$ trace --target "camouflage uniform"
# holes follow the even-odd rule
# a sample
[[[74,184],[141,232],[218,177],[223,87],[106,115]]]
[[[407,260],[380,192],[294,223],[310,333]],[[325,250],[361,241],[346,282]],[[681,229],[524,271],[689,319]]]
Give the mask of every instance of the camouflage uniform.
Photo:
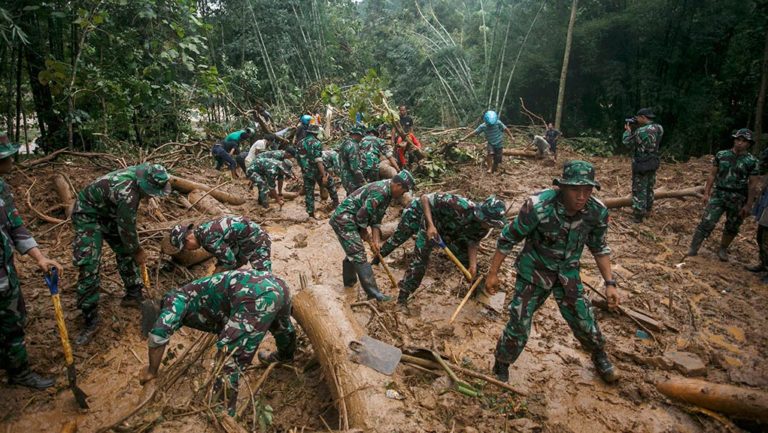
[[[297,157],[298,162],[303,174],[303,181],[305,193],[305,206],[308,214],[313,215],[315,210],[314,193],[316,182],[320,187],[322,182],[316,162],[322,162],[322,144],[316,137],[310,134],[305,137],[301,142],[299,146]]]
[[[217,348],[222,356],[226,356],[226,361],[222,370],[223,378],[217,378],[217,388],[221,388],[223,381],[227,389],[230,415],[234,415],[240,373],[250,365],[258,347],[268,331],[274,336],[280,358],[285,360],[292,359],[296,346],[296,335],[291,320],[291,304],[289,288],[285,281],[267,272],[251,271],[229,271],[193,281],[164,295],[160,314],[149,334],[148,346],[152,348],[167,345],[172,334],[183,325],[206,332],[218,334]]]
[[[277,189],[277,180],[284,180],[285,174],[282,161],[274,159],[257,157],[251,164],[246,172],[246,177],[258,188],[258,203],[263,207],[268,207],[268,191]]]
[[[0,368],[5,369],[11,375],[18,373],[26,369],[28,365],[28,357],[24,341],[24,326],[26,322],[26,311],[18,277],[14,265],[14,249],[23,255],[33,248],[37,247],[37,243],[25,226],[15,205],[11,188],[0,178],[0,229],[2,241],[2,255],[0,269]]]
[[[268,233],[257,224],[246,217],[236,216],[226,216],[203,223],[194,229],[194,234],[199,242],[201,247],[216,257],[218,267],[229,270],[238,268],[249,262],[255,270],[271,272],[271,239]]]
[[[582,345],[590,352],[601,351],[604,345],[604,338],[594,317],[590,301],[585,295],[580,278],[580,259],[585,244],[594,256],[610,255],[606,239],[608,224],[608,210],[598,199],[591,197],[582,211],[573,216],[568,216],[558,190],[548,189],[528,199],[513,222],[505,226],[497,243],[498,251],[506,255],[510,254],[514,246],[525,240],[525,244],[516,261],[517,275],[514,297],[509,305],[510,318],[497,344],[495,355],[498,361],[509,364],[516,360],[526,345],[534,313],[545,301],[548,296],[553,293],[561,313]]]
[[[365,179],[370,182],[379,180],[379,165],[382,159],[394,156],[391,149],[387,144],[385,140],[373,135],[364,136],[359,145],[359,150],[362,161],[362,169]]]
[[[339,156],[341,171],[341,178],[342,184],[348,196],[366,183],[364,174],[362,170],[362,160],[359,148],[359,143],[351,138],[347,138],[342,144],[339,149]]]
[[[367,262],[366,254],[362,238],[358,232],[369,227],[379,227],[391,200],[391,180],[383,180],[367,184],[355,191],[338,206],[332,215],[329,222],[337,236],[340,243],[346,255],[346,260],[356,263],[363,263]]]
[[[287,158],[291,157],[287,151],[283,150],[271,150],[265,151],[260,153],[256,155],[256,159],[264,158],[276,160],[283,161]]]
[[[397,248],[418,232],[422,224],[423,214],[423,209],[419,197],[412,200],[409,205],[404,208],[397,226],[393,234],[383,244],[380,252],[383,258],[391,254]],[[428,195],[431,206],[434,204],[434,192]]]
[[[632,206],[635,217],[640,219],[647,215],[652,209],[654,198],[654,189],[656,177],[656,170],[645,171],[641,173],[634,170],[634,163],[647,158],[658,158],[659,147],[664,132],[661,125],[655,123],[651,123],[637,128],[634,132],[625,131],[623,135],[623,144],[634,146],[632,182]]]

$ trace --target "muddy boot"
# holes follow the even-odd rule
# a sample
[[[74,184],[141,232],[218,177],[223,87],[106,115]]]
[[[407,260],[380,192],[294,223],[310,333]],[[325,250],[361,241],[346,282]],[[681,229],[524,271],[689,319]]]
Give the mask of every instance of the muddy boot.
[[[289,358],[281,358],[277,351],[272,352],[262,351],[258,351],[258,357],[259,361],[264,364],[279,363],[287,363],[293,361],[293,357]]]
[[[128,308],[139,308],[144,300],[142,290],[142,286],[138,285],[127,288],[125,296],[121,299],[121,306]]]
[[[98,314],[98,310],[95,309],[90,311],[83,311],[82,315],[84,319],[84,327],[76,337],[75,342],[76,345],[85,345],[90,342],[98,330],[100,323],[100,319]]]
[[[697,256],[700,247],[705,238],[703,234],[696,230],[693,237],[688,251],[686,256]]]
[[[501,362],[496,360],[494,364],[492,369],[493,373],[498,380],[507,383],[509,380],[509,364]]]
[[[23,386],[39,390],[43,390],[52,386],[55,384],[55,379],[43,377],[33,371],[28,367],[26,367],[17,372],[8,371],[8,383],[11,385],[16,385]]]
[[[720,261],[727,262],[728,260],[728,251],[727,253],[728,248],[734,239],[736,235],[726,234],[725,233],[722,235],[720,247],[718,251],[717,255]]]
[[[596,350],[592,355],[592,360],[596,368],[597,372],[604,382],[609,383],[615,382],[618,378],[618,376],[613,366],[604,350]]]
[[[352,288],[356,285],[358,281],[357,274],[354,263],[345,258],[343,261],[343,283],[345,288]]]
[[[360,281],[362,287],[369,299],[374,299],[385,302],[391,301],[391,297],[388,296],[381,293],[377,285],[373,272],[371,264],[366,262],[367,263],[354,263],[355,269]]]

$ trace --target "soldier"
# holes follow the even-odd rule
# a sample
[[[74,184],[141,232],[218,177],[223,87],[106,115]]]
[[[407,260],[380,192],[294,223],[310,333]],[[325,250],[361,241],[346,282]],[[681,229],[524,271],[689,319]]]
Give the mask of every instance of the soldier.
[[[373,126],[368,129],[367,134],[360,142],[359,149],[363,165],[362,167],[364,176],[368,183],[379,180],[379,170],[380,162],[385,159],[394,167],[397,167],[397,163],[394,158],[392,150],[387,144],[385,140],[379,137],[379,131]]]
[[[473,136],[481,133],[485,133],[487,144],[487,155],[486,159],[487,173],[495,172],[502,160],[503,152],[503,133],[507,134],[512,144],[515,140],[511,132],[500,120],[495,111],[486,111],[483,116],[484,122],[479,125],[475,130],[458,141],[464,141]]]
[[[300,116],[299,123],[296,125],[292,143],[293,146],[300,146],[301,143],[307,135],[312,120],[312,116],[308,114],[303,114],[305,115]]]
[[[545,134],[545,138],[549,146],[549,150],[553,156],[553,160],[556,161],[557,157],[557,142],[560,136],[562,135],[560,131],[554,128],[553,124],[551,122],[547,124]]]
[[[293,178],[292,168],[292,164],[290,160],[286,159],[282,161],[268,158],[256,158],[251,164],[246,173],[246,177],[251,181],[251,188],[257,187],[258,193],[258,203],[264,208],[269,208],[268,196],[276,200],[281,208],[284,203],[282,192],[285,177]]]
[[[659,149],[664,131],[661,125],[653,122],[655,116],[651,108],[641,108],[631,122],[625,123],[625,131],[623,135],[623,143],[634,147],[632,167],[632,203],[634,222],[639,223],[650,214],[654,199],[654,188],[656,177],[656,172],[660,164]]]
[[[256,155],[254,159],[262,158],[275,159],[273,160],[283,161],[287,159],[295,159],[297,154],[297,150],[293,147],[289,147],[283,150],[270,150],[262,152]]]
[[[734,140],[732,149],[720,151],[715,156],[711,170],[706,182],[704,193],[704,200],[707,204],[700,222],[696,229],[687,256],[696,256],[703,240],[709,236],[723,213],[727,215],[719,249],[717,254],[720,261],[728,261],[727,249],[737,234],[744,219],[750,213],[756,197],[758,166],[758,160],[747,151],[754,142],[752,132],[745,127],[734,132],[732,136]],[[715,190],[713,195],[712,190],[713,184]]]
[[[405,305],[408,299],[421,283],[428,265],[431,252],[438,239],[442,239],[467,269],[473,278],[477,271],[477,254],[479,242],[486,236],[491,228],[502,228],[506,222],[504,215],[506,210],[504,202],[491,195],[480,206],[461,196],[448,193],[436,193],[421,196],[420,200],[424,221],[418,232],[414,248],[415,257],[399,284],[398,304]]]
[[[516,244],[526,241],[516,261],[517,273],[514,296],[509,305],[510,318],[497,343],[493,371],[499,380],[509,381],[508,368],[522,352],[527,342],[534,313],[545,301],[552,292],[562,315],[583,347],[592,354],[592,359],[601,378],[607,382],[614,382],[618,377],[604,350],[604,338],[595,319],[591,305],[580,280],[580,259],[585,243],[593,255],[605,283],[607,302],[612,309],[619,304],[616,282],[612,278],[610,252],[606,239],[608,224],[608,210],[599,200],[591,196],[593,188],[600,189],[592,165],[584,161],[569,161],[564,166],[563,177],[552,182],[560,188],[544,190],[526,201],[514,221],[505,226],[498,241],[486,280],[486,290],[493,295],[499,284],[497,273],[504,260]]]
[[[247,169],[256,157],[266,154],[269,154],[270,158],[283,160],[285,157],[294,158],[296,153],[295,148],[290,146],[284,150],[287,154],[283,153],[271,153],[277,137],[273,134],[266,134],[263,138],[254,142],[248,151],[239,153],[235,158],[238,165],[245,174]]]
[[[26,311],[24,301],[14,263],[14,249],[20,254],[26,254],[33,258],[41,272],[48,273],[54,266],[61,273],[63,268],[59,263],[43,255],[32,235],[25,227],[18,211],[15,206],[11,188],[0,177],[0,232],[2,232],[2,256],[0,256],[0,368],[6,370],[8,377],[8,383],[38,389],[43,389],[54,386],[55,380],[41,376],[30,369],[26,348],[24,327],[26,322]],[[0,174],[5,175],[12,171],[14,161],[12,156],[18,152],[18,146],[10,143],[5,132],[0,131]]]
[[[319,132],[319,127],[316,125],[310,125],[307,130],[307,135],[301,142],[298,150],[297,159],[303,175],[303,181],[305,193],[305,205],[307,213],[311,218],[315,218],[314,210],[315,212],[314,196],[315,184],[322,186],[329,184],[328,175],[325,171],[322,158],[322,144],[316,137]]]
[[[340,163],[338,153],[333,150],[323,150],[322,153],[323,164],[328,175],[328,181],[324,186],[327,190],[332,201],[332,205],[335,209],[339,204],[339,200],[337,188],[337,181],[335,178],[340,174]]]
[[[362,138],[362,130],[356,126],[350,129],[349,137],[342,143],[339,149],[339,154],[341,177],[342,184],[348,196],[357,189],[366,183],[364,174],[362,170],[362,160],[359,147],[359,144]]]
[[[165,349],[173,333],[183,326],[218,334],[217,346],[219,359],[225,359],[220,375],[214,384],[214,390],[226,399],[229,415],[234,416],[240,375],[250,364],[261,342],[268,331],[274,336],[278,352],[267,355],[259,352],[259,359],[265,362],[289,362],[293,360],[296,344],[296,333],[290,318],[291,310],[290,290],[285,281],[271,273],[256,271],[240,271],[234,270],[195,280],[177,289],[168,291],[163,298],[160,312],[148,336],[148,352],[149,364],[140,375],[140,383],[145,383],[156,378]]]
[[[354,286],[359,278],[362,287],[369,298],[373,298],[379,301],[388,301],[392,299],[382,294],[379,290],[370,264],[367,260],[363,241],[369,242],[375,256],[380,250],[381,222],[391,199],[398,198],[415,187],[415,180],[408,170],[403,170],[390,180],[383,180],[367,184],[358,189],[345,199],[336,209],[332,215],[329,222],[337,236],[345,255],[343,262],[343,283],[346,288]],[[371,233],[366,229],[371,226]]]
[[[411,199],[407,206],[403,210],[400,219],[396,228],[392,235],[386,240],[382,246],[380,253],[381,257],[386,257],[411,237],[419,231],[423,217],[423,209],[420,198]],[[434,193],[426,194],[431,204],[434,203]],[[372,261],[372,265],[379,265],[379,259],[377,256]]]
[[[225,216],[202,223],[196,229],[194,224],[173,226],[170,233],[170,244],[178,250],[195,250],[202,247],[217,259],[215,273],[236,269],[248,263],[256,270],[271,272],[271,239],[268,233],[258,224],[243,216]]]
[[[140,164],[106,174],[84,188],[78,195],[71,218],[75,234],[73,242],[73,264],[79,267],[79,276],[77,286],[77,305],[84,319],[85,326],[74,342],[80,345],[88,343],[98,328],[99,268],[103,241],[107,242],[116,255],[117,267],[127,293],[120,304],[129,307],[138,307],[143,299],[143,286],[138,267],[146,262],[146,254],[140,246],[136,225],[137,213],[141,198],[149,196],[164,196],[171,192],[168,173],[162,165]]]
[[[241,142],[249,139],[255,133],[251,127],[245,129],[236,131],[231,133],[221,142],[215,143],[211,151],[216,163],[215,169],[220,170],[222,165],[226,163],[231,173],[232,179],[237,178],[237,162],[233,155],[239,154],[239,146]]]

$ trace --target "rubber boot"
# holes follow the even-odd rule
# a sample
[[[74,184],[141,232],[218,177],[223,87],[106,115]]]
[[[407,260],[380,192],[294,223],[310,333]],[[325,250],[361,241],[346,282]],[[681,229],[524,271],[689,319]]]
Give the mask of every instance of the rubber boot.
[[[55,379],[44,377],[32,371],[29,367],[26,367],[17,372],[8,372],[8,384],[23,386],[39,390],[42,390],[51,387],[55,384]]]
[[[501,362],[496,360],[493,366],[493,373],[498,380],[507,383],[509,380],[509,364]]]
[[[285,363],[293,361],[293,357],[289,358],[281,358],[277,351],[270,352],[266,351],[258,351],[258,358],[260,362],[265,364],[278,363]]]
[[[391,298],[381,293],[377,285],[373,272],[372,267],[370,263],[364,262],[366,263],[354,263],[355,269],[359,278],[362,287],[369,299],[375,299],[378,301],[382,301],[386,302],[391,300]]]
[[[343,261],[343,283],[345,288],[351,288],[355,286],[358,282],[357,273],[354,263],[345,258]]]
[[[97,309],[88,311],[83,311],[82,315],[84,319],[84,327],[76,337],[75,342],[76,345],[85,345],[89,343],[98,330],[100,324],[100,320]]]
[[[142,285],[136,285],[138,286],[127,287],[125,296],[121,299],[121,306],[129,308],[139,308],[144,300],[142,291],[143,287]]]
[[[723,233],[721,241],[720,247],[717,254],[719,260],[724,262],[728,261],[728,251],[727,253],[728,248],[734,239],[736,235],[727,234]]]
[[[694,233],[689,249],[686,256],[697,256],[700,247],[705,238],[703,234],[697,230]]]
[[[601,349],[596,351],[592,354],[592,360],[600,377],[607,383],[612,383],[618,380],[618,376],[613,366],[604,350]]]

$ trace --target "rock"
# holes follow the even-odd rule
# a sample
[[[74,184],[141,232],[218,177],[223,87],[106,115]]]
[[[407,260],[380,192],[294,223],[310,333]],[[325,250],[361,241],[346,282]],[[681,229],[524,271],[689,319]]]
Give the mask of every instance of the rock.
[[[706,374],[706,366],[698,356],[689,352],[672,351],[664,353],[663,358],[671,362],[677,370],[686,376],[702,376]]]
[[[541,426],[533,421],[527,418],[520,418],[510,421],[508,424],[512,432],[525,433],[534,433],[541,432],[542,430]]]
[[[466,426],[460,431],[463,433],[479,433],[479,431],[475,428],[470,426]]]
[[[451,379],[446,376],[441,376],[435,380],[432,384],[432,389],[439,393],[443,392],[449,388],[451,384]]]
[[[299,233],[295,235],[293,239],[295,248],[303,248],[307,247],[307,235],[304,233]]]

